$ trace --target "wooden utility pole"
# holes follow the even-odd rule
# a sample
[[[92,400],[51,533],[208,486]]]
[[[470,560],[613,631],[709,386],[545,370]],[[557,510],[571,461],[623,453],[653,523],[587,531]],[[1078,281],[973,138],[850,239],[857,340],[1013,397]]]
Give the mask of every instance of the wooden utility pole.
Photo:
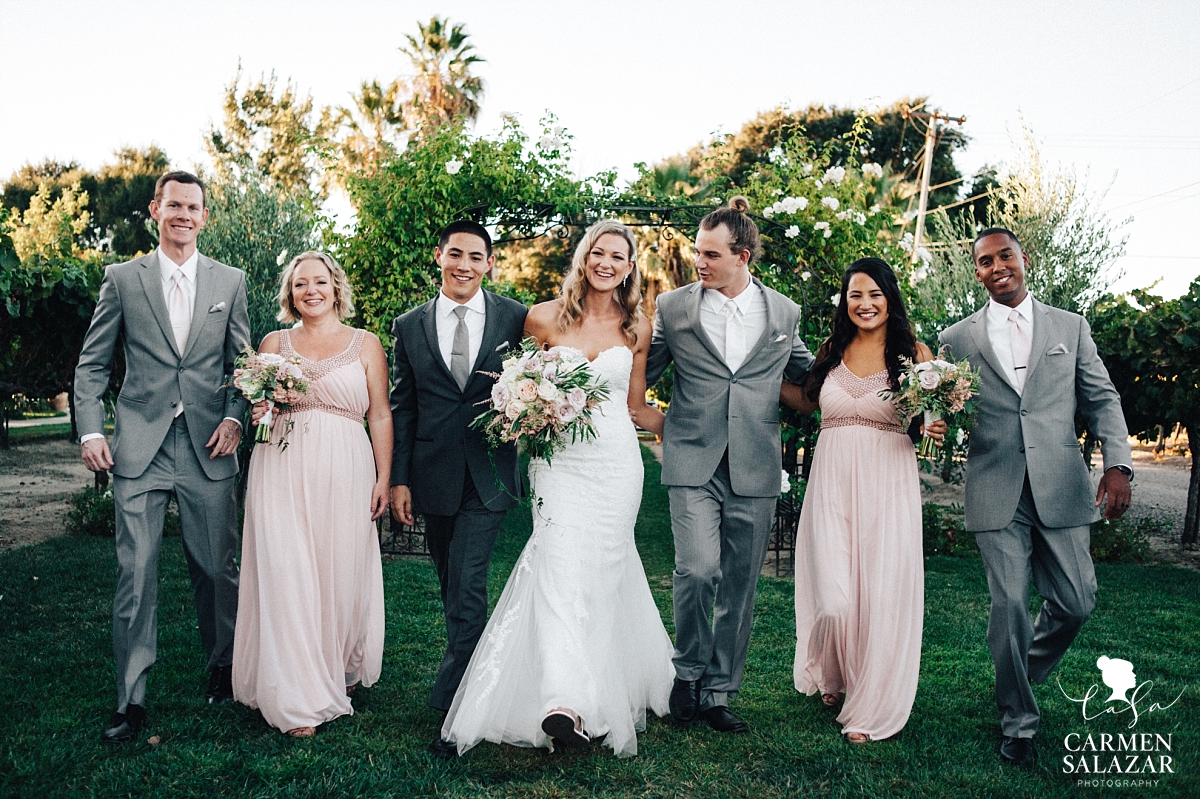
[[[935,112],[921,112],[906,107],[902,114],[905,119],[923,119],[927,121],[927,127],[920,178],[920,190],[918,211],[912,251],[912,262],[915,263],[918,259],[917,253],[923,239],[928,202],[933,155],[936,144],[936,127],[939,119],[949,122],[955,122],[961,126],[965,121],[965,116],[955,117],[943,116]]]

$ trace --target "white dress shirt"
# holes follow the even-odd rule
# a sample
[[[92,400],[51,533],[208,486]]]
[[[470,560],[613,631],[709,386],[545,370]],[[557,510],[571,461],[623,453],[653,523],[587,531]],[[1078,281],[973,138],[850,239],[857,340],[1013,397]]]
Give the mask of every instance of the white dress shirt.
[[[164,298],[169,308],[170,302],[170,295],[174,286],[173,275],[177,269],[182,269],[184,278],[180,282],[187,304],[193,308],[193,318],[195,313],[196,279],[199,253],[197,249],[181,264],[177,264],[163,253],[161,247],[156,250],[156,254],[160,269]]]
[[[1034,333],[1033,302],[1032,294],[1027,292],[1025,297],[1015,309],[997,302],[993,299],[989,299],[987,307],[987,332],[989,340],[1007,381],[1020,394],[1018,386],[1011,344],[1011,329],[1013,324],[1009,318],[1012,311],[1016,310],[1025,322],[1032,342]]]
[[[745,289],[733,299],[742,313],[746,345],[745,361],[749,360],[766,326],[766,317],[767,311],[765,297],[761,289],[751,280]],[[729,299],[718,291],[710,289],[702,289],[703,295],[701,301],[701,326],[719,352],[725,355],[725,336],[727,320],[725,305]]]
[[[447,296],[440,290],[436,298],[435,313],[435,325],[437,332],[439,349],[447,368],[451,368],[453,341],[458,319],[453,310],[461,305]],[[484,292],[479,289],[472,298],[463,304],[469,309],[464,317],[469,339],[468,363],[472,368],[477,359],[485,326],[486,318]]]

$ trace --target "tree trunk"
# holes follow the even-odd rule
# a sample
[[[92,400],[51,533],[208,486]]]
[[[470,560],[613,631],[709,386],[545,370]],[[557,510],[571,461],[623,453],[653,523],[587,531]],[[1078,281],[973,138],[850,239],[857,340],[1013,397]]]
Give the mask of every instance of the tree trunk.
[[[1200,531],[1200,419],[1184,424],[1188,435],[1191,464],[1187,508],[1184,521],[1181,543],[1185,545],[1195,545]]]

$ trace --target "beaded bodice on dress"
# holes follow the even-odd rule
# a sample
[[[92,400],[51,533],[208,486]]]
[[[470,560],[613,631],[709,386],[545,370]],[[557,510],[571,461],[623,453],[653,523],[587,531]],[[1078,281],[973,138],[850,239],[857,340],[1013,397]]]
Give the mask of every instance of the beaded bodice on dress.
[[[845,364],[840,362],[828,375],[822,387],[820,402],[822,414],[821,429],[856,425],[865,426],[890,432],[904,433],[906,430],[893,402],[881,397],[879,392],[889,390],[887,370],[865,377],[858,377]]]
[[[280,330],[280,353],[284,358],[298,357],[309,384],[309,393],[299,402],[291,406],[288,411],[292,414],[310,411],[320,411],[344,417],[361,423],[369,404],[365,371],[359,359],[365,335],[365,330],[356,330],[349,346],[342,352],[330,358],[314,360],[307,358],[294,350],[290,341],[290,330]]]

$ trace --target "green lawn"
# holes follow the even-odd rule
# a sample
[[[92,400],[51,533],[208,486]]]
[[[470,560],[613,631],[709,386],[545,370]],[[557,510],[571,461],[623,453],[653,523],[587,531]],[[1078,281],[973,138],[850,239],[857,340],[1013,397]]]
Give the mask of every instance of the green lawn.
[[[791,581],[762,579],[745,685],[734,708],[753,726],[750,735],[722,736],[701,725],[682,729],[654,718],[639,739],[639,757],[619,761],[605,747],[580,755],[481,745],[456,762],[443,762],[425,754],[439,717],[425,705],[444,636],[436,580],[429,562],[401,559],[384,565],[389,627],[383,675],[378,686],[355,694],[357,714],[328,724],[311,740],[289,740],[242,706],[209,707],[201,700],[205,682],[180,539],[165,540],[162,559],[159,659],[150,679],[148,731],[162,741],[106,748],[97,738],[114,702],[110,628],[114,560],[111,540],[67,537],[0,555],[0,701],[7,710],[0,738],[0,794],[19,796],[502,796],[908,796],[933,797],[1200,796],[1200,631],[1200,573],[1161,566],[1100,566],[1100,606],[1055,675],[1075,694],[1100,681],[1094,662],[1100,654],[1132,660],[1139,679],[1155,681],[1150,701],[1166,702],[1185,691],[1175,707],[1141,717],[1136,731],[1172,735],[1173,770],[1155,786],[1124,790],[1080,787],[1062,771],[1063,737],[1070,732],[1123,733],[1129,716],[1100,718],[1088,723],[1052,682],[1036,688],[1043,710],[1039,767],[1027,774],[1002,765],[995,754],[998,732],[991,695],[991,665],[984,646],[987,594],[981,563],[973,559],[927,559],[927,609],[921,685],[909,726],[894,740],[852,747],[837,734],[833,712],[792,690],[793,626]],[[639,547],[669,630],[671,544],[665,491],[658,484],[658,465],[647,456],[647,487],[638,531]],[[514,511],[498,544],[491,580],[494,601],[529,531],[528,511]]]

